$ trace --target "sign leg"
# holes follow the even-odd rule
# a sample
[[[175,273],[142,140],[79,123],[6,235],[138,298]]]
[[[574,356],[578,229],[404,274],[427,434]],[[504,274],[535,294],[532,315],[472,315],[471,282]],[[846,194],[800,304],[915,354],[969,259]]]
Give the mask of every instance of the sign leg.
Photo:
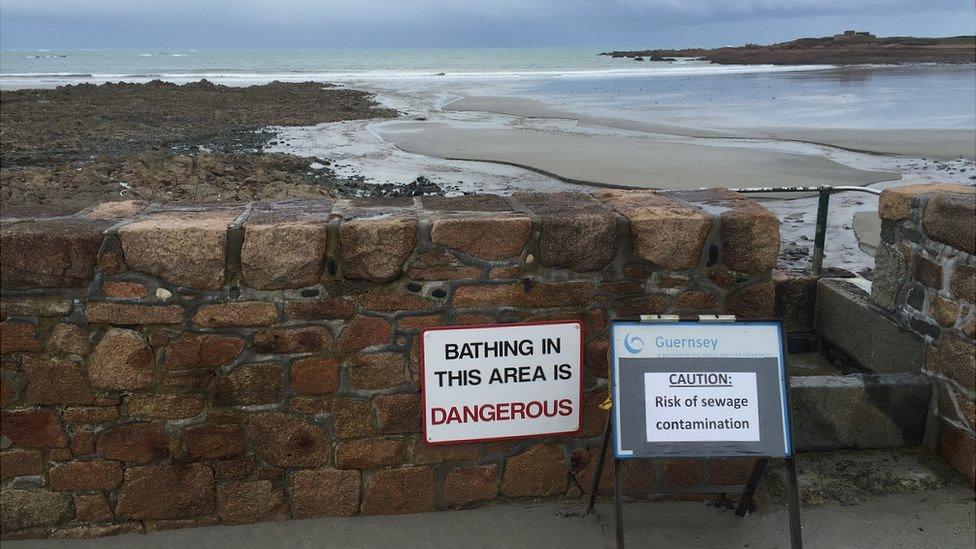
[[[592,483],[588,506],[585,515],[592,513],[599,488],[599,485],[606,459],[606,454],[611,436],[612,422],[612,413],[608,415],[601,449]]]
[[[737,516],[744,517],[748,512],[754,495],[768,462],[768,459],[763,458],[757,460],[754,466],[737,506],[735,513]]]
[[[616,545],[617,549],[624,549],[624,534],[622,508],[622,502],[620,484],[619,460],[613,458],[613,475],[615,511],[615,519]]]
[[[788,457],[786,461],[788,472],[788,477],[787,481],[788,485],[789,509],[789,520],[791,544],[791,549],[802,549],[802,537],[800,517],[800,507],[795,459],[794,457]]]

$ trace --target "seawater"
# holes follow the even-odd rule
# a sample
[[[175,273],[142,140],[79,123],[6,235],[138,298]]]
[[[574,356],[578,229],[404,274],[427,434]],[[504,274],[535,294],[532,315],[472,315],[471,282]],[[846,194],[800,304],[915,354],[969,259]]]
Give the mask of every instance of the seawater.
[[[768,67],[773,70],[710,72],[703,70],[690,74],[634,75],[630,78],[594,78],[587,76],[571,79],[552,78],[517,87],[512,91],[558,103],[571,105],[592,115],[618,116],[622,113],[637,119],[665,120],[674,124],[702,125],[713,128],[757,126],[862,128],[923,128],[976,129],[976,65],[930,65],[826,67]]]
[[[61,85],[112,81],[145,82],[155,79],[184,83],[204,78],[226,85],[262,84],[273,80],[334,82],[391,88],[443,90],[467,83],[475,85],[474,93],[516,95],[572,106],[590,113],[721,127],[776,125],[806,127],[900,128],[976,128],[976,65],[948,66],[931,65],[838,67],[808,66],[739,66],[715,65],[693,59],[669,63],[609,58],[593,48],[461,48],[457,49],[205,50],[8,50],[0,52],[0,88],[47,88]]]
[[[167,79],[193,79],[206,78],[248,82],[281,79],[413,78],[438,75],[495,78],[529,75],[588,73],[636,73],[667,69],[672,63],[643,63],[600,56],[598,50],[587,48],[518,48],[446,49],[273,50],[8,50],[0,52],[0,78],[11,83],[32,79],[49,82],[160,78]]]

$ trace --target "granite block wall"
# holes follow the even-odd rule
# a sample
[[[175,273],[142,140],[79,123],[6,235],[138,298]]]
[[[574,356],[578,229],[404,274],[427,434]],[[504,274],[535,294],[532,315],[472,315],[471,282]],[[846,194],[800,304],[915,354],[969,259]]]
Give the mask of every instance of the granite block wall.
[[[0,273],[2,277],[0,469],[2,480],[0,523],[3,537],[84,537],[202,525],[341,515],[403,513],[465,507],[500,498],[526,498],[576,493],[590,481],[606,416],[598,407],[606,393],[609,320],[658,313],[732,313],[744,317],[771,317],[775,306],[771,275],[779,250],[778,220],[770,212],[736,194],[716,190],[690,192],[612,191],[593,193],[490,195],[178,206],[118,201],[78,212],[5,209],[0,227]],[[586,391],[583,432],[570,437],[429,447],[421,439],[418,338],[423,327],[542,320],[580,319],[586,332]],[[631,462],[621,472],[627,489],[742,483],[752,464],[747,460]]]
[[[976,188],[952,185],[917,185],[886,190],[880,195],[879,212],[882,219],[882,242],[876,255],[876,278],[872,286],[871,300],[877,305],[895,314],[903,326],[921,335],[928,342],[923,370],[933,381],[933,415],[937,419],[930,431],[939,451],[972,485],[976,484],[976,420],[974,414],[976,389],[976,254]]]

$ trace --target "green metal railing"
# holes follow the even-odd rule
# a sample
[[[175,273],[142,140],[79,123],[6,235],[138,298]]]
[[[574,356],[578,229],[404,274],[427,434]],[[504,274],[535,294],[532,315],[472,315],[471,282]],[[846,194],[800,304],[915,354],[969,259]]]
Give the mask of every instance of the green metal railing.
[[[834,193],[847,191],[862,192],[880,196],[881,190],[857,186],[824,186],[816,187],[771,187],[737,188],[729,189],[732,191],[742,193],[785,193],[804,192],[808,193],[817,192],[819,197],[815,229],[814,252],[812,262],[812,271],[815,276],[819,276],[822,272],[830,195]]]

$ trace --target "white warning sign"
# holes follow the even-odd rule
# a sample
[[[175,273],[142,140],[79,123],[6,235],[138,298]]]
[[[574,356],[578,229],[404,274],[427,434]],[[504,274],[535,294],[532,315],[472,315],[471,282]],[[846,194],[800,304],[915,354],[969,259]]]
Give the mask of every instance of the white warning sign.
[[[578,321],[492,326],[437,328],[426,330],[422,336],[422,368],[425,440],[431,444],[493,440],[578,432],[581,425],[582,383],[582,326]]]
[[[757,393],[757,379],[755,372],[648,372],[644,374],[646,398],[646,442],[738,441],[755,442],[760,441],[759,412]]]

